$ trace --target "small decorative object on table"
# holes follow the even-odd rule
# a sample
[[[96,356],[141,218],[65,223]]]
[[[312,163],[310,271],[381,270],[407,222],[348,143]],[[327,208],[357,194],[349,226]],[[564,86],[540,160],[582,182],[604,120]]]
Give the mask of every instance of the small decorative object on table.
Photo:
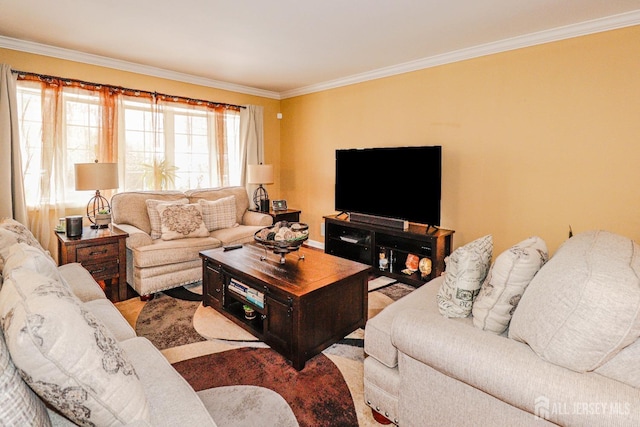
[[[308,239],[308,225],[303,223],[289,223],[286,221],[280,221],[270,227],[267,227],[257,231],[253,236],[256,242],[264,246],[265,250],[269,249],[281,256],[280,261],[281,265],[285,263],[285,255],[290,252],[298,251],[303,242]],[[266,260],[266,255],[261,257],[261,260]],[[304,259],[304,255],[299,255],[299,259]]]
[[[256,313],[254,309],[250,306],[245,304],[244,306],[243,304],[244,315],[245,319],[250,320],[251,320],[255,319],[256,315]]]
[[[107,228],[108,226],[111,222],[111,215],[110,210],[106,209],[100,209],[96,215],[95,216],[95,224],[96,228]]]

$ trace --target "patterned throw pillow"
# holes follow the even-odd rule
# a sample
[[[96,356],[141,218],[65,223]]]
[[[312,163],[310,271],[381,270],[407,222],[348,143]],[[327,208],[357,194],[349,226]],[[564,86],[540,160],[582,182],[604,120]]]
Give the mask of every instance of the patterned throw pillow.
[[[8,276],[12,270],[23,267],[43,275],[59,282],[63,285],[67,287],[69,286],[65,279],[60,273],[54,261],[47,255],[37,248],[21,242],[11,246],[9,250],[9,254],[5,261],[4,273]]]
[[[544,240],[538,237],[530,237],[512,247],[499,255],[490,269],[487,278],[482,285],[480,292],[473,305],[472,312],[474,325],[481,329],[498,334],[503,333],[507,328],[520,299],[533,278],[548,259],[548,251]]]
[[[48,252],[40,244],[30,231],[22,224],[10,218],[5,218],[0,223],[0,273],[3,271],[4,261],[8,256],[10,247],[16,243],[20,243],[21,242],[38,249],[53,261]]]
[[[79,300],[57,281],[24,268],[15,269],[7,276],[0,296],[0,315],[5,338],[14,364],[25,381],[43,400],[75,423],[81,425],[121,425],[137,421],[150,422],[149,407],[142,385],[132,365],[110,331],[91,313],[87,311]]]
[[[3,334],[0,330],[0,423],[2,426],[13,427],[34,426],[35,427],[51,425],[50,419],[43,403],[31,389],[27,385],[18,373],[10,357],[4,338]]]
[[[151,228],[151,238],[155,240],[160,238],[162,234],[160,217],[157,209],[158,205],[164,203],[182,204],[186,204],[190,201],[186,198],[185,198],[169,202],[165,200],[148,199],[145,201],[150,222]]]
[[[450,256],[445,259],[446,267],[445,277],[437,295],[437,301],[440,313],[447,317],[467,317],[471,313],[473,302],[476,297],[489,269],[493,248],[492,235],[487,235],[455,250]]]
[[[157,206],[158,213],[161,221],[162,240],[171,240],[196,237],[206,237],[210,235],[203,221],[202,211],[199,204],[184,204],[162,203]]]
[[[237,225],[236,218],[236,199],[234,195],[212,201],[201,199],[198,202],[202,209],[204,222],[209,231],[233,227]]]

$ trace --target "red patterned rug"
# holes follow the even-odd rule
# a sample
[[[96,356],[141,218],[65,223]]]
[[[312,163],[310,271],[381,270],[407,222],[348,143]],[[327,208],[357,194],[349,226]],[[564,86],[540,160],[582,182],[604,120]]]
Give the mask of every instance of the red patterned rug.
[[[175,363],[174,367],[189,383],[197,391],[214,387],[233,385],[254,385],[268,388],[280,394],[289,404],[301,427],[342,426],[359,426],[352,398],[346,383],[337,367],[329,358],[321,354],[310,360],[302,371],[295,371],[281,355],[268,348],[240,348],[219,353],[211,354]]]

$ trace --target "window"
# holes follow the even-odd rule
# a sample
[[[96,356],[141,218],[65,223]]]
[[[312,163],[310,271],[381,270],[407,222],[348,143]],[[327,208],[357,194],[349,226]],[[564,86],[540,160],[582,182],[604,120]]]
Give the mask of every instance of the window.
[[[74,164],[95,161],[118,161],[120,177],[120,191],[159,189],[176,189],[180,190],[241,184],[239,110],[235,108],[194,106],[186,102],[172,102],[165,99],[159,100],[152,96],[131,96],[97,87],[87,88],[61,81],[55,83],[38,81],[18,80],[17,89],[27,204],[33,206],[44,204],[66,204],[82,206],[90,196],[85,192],[75,191]],[[117,123],[112,123],[108,116],[111,105],[115,105]]]

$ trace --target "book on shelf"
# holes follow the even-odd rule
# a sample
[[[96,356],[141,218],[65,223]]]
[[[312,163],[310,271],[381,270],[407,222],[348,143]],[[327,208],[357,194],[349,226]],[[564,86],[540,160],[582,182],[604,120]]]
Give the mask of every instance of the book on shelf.
[[[247,290],[246,297],[249,301],[261,308],[264,308],[264,295],[263,293],[252,288],[248,288]]]
[[[250,288],[238,281],[234,279],[231,279],[228,286],[229,290],[239,294],[245,297],[247,296],[247,290],[250,289]]]

